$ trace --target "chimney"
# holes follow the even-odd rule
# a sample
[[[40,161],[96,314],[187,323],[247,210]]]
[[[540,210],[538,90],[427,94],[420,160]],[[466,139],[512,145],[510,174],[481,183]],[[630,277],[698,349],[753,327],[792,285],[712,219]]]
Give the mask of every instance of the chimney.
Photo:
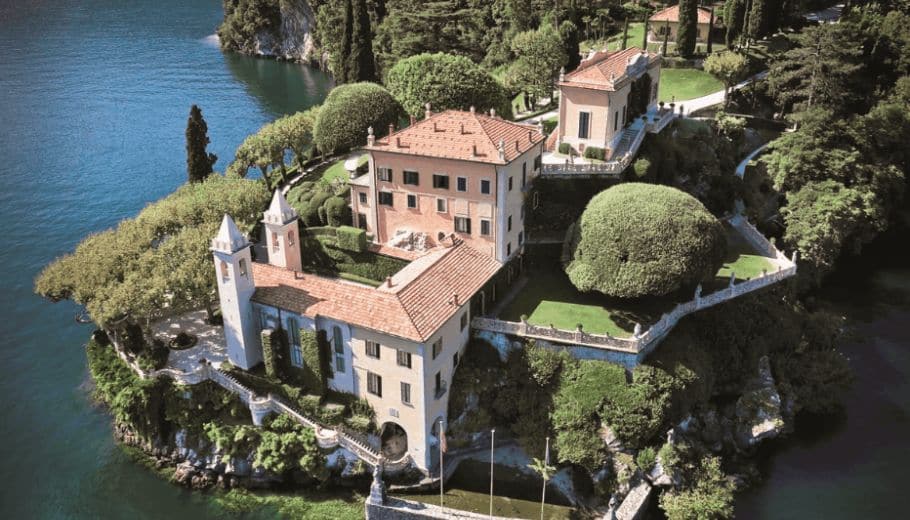
[[[476,110],[474,105],[471,105],[469,111],[470,109],[470,113],[473,114],[475,113],[475,109]]]
[[[426,103],[425,108],[425,118],[430,118],[432,114],[431,109],[431,105],[430,103]]]
[[[477,157],[478,153],[477,152],[477,148],[476,144],[473,144],[472,147],[472,157]]]
[[[505,143],[503,139],[499,140],[498,148],[499,156],[500,160],[505,160]]]
[[[518,152],[520,151],[519,140],[516,140],[515,143],[515,148],[516,152]]]
[[[392,278],[391,276],[387,276],[385,282],[386,282],[386,286],[390,288],[392,287]]]
[[[395,143],[396,147],[401,147],[401,145],[400,136],[396,136],[395,139]]]
[[[438,131],[437,124],[437,123],[435,120],[433,123],[433,131],[434,133]]]
[[[490,111],[490,117],[494,118],[496,117],[496,113],[495,108],[491,108]]]
[[[565,80],[565,68],[563,65],[560,70],[559,81],[562,82]]]
[[[457,293],[454,293],[453,296],[453,303],[456,307],[459,306],[459,298]]]
[[[464,135],[465,133],[464,128],[464,124],[462,123],[460,123],[460,127],[459,131],[461,135]]]
[[[415,116],[411,115],[409,117],[409,122],[410,126],[413,126],[415,124],[415,120],[416,120]]]
[[[533,131],[531,130],[528,131],[528,136],[529,142],[533,142]]]
[[[544,136],[545,133],[542,118],[538,120],[537,127],[538,131],[541,136]]]
[[[367,145],[372,147],[375,143],[375,138],[373,128],[372,126],[368,127]]]
[[[395,130],[395,128],[394,124],[390,123],[388,129],[389,127],[389,136],[391,139],[391,134],[393,134]]]

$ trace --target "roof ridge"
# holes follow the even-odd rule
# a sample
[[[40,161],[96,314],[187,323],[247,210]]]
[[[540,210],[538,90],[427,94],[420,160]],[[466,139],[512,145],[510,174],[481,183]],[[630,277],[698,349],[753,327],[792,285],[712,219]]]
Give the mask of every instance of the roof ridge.
[[[472,114],[480,127],[482,132],[491,143],[493,146],[494,150],[498,150],[498,144],[494,142],[488,130],[485,126],[483,121],[478,118],[478,112],[470,112],[471,116]],[[484,115],[483,117],[485,118],[488,116]]]
[[[408,289],[410,285],[421,278],[427,271],[435,266],[439,262],[465,242],[461,241],[450,247],[443,249],[442,254],[427,266],[416,276],[413,277],[405,282],[402,287],[398,288],[394,293],[390,292],[390,294],[393,294],[397,299],[399,294]],[[427,254],[433,254],[431,252]]]

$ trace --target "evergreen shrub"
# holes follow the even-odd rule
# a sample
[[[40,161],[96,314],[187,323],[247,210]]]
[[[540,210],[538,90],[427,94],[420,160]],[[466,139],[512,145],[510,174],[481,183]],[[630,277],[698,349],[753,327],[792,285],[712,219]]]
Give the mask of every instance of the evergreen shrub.
[[[337,243],[338,247],[343,250],[359,253],[364,253],[367,249],[367,243],[365,230],[349,226],[339,226],[336,231]]]
[[[327,97],[318,114],[314,131],[314,141],[322,153],[341,152],[366,143],[368,127],[372,127],[377,137],[385,135],[390,124],[396,124],[402,112],[401,104],[382,86],[372,83],[362,82],[342,85],[334,88]]]
[[[605,160],[605,152],[604,148],[590,146],[585,148],[583,155],[585,158],[599,160]]]
[[[559,154],[568,155],[571,153],[572,149],[570,144],[565,142],[559,144],[558,149]]]

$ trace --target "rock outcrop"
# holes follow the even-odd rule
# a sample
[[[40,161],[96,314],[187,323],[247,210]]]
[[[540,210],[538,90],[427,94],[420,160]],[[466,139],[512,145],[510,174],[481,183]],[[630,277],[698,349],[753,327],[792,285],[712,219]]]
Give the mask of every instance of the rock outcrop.
[[[735,408],[735,440],[738,450],[749,450],[764,440],[776,437],[784,431],[785,424],[782,413],[780,395],[775,385],[768,358],[763,356],[759,361],[758,374],[749,384],[746,390],[737,401]]]
[[[306,0],[281,0],[280,4],[281,24],[277,37],[264,31],[257,34],[257,48],[260,55],[300,62],[312,62],[318,60],[313,34],[316,24],[315,13]]]

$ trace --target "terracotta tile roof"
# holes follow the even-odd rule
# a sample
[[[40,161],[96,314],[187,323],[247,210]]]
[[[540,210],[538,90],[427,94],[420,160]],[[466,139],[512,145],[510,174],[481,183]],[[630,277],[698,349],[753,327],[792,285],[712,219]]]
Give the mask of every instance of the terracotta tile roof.
[[[644,52],[641,48],[631,47],[626,49],[611,53],[607,51],[598,51],[588,58],[582,61],[578,68],[565,76],[559,83],[560,86],[571,86],[597,90],[614,90],[614,82],[619,80],[624,75],[629,64],[629,60]],[[649,64],[661,58],[655,53],[649,53],[645,55],[649,61]]]
[[[252,301],[299,313],[310,318],[322,316],[417,342],[425,342],[472,296],[499,270],[501,264],[462,242],[438,252],[434,251],[417,261],[433,254],[436,259],[419,274],[400,284],[375,288],[338,279],[291,271],[283,268],[261,263],[253,263],[252,270],[256,288]],[[459,299],[458,306],[453,302],[455,293]]]
[[[431,157],[499,164],[506,164],[545,139],[535,126],[517,123],[479,113],[449,110],[435,114],[389,136],[379,140],[365,149]],[[498,148],[500,140],[504,141],[504,160],[500,158]]]
[[[674,22],[678,22],[679,18],[679,5],[674,5],[658,11],[648,19],[651,21],[656,22],[663,22],[667,21]],[[698,7],[697,12],[697,24],[709,24],[711,20],[710,10],[702,7]]]

